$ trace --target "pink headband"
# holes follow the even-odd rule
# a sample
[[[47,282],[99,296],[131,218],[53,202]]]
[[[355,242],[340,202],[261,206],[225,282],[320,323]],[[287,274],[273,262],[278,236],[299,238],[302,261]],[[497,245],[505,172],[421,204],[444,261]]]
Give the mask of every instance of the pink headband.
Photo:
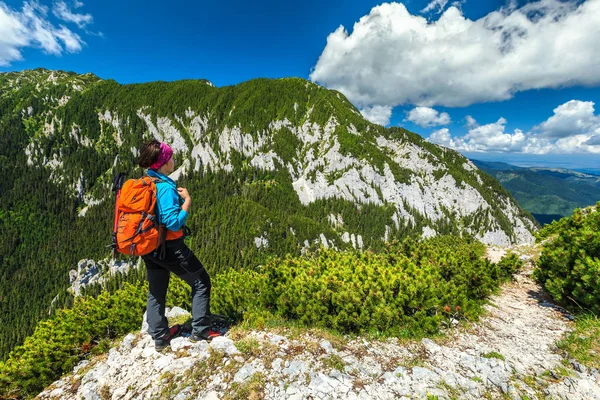
[[[160,151],[159,156],[156,162],[149,167],[149,169],[156,170],[160,169],[160,168],[170,160],[173,154],[173,150],[172,149],[168,144],[164,143],[160,143]]]

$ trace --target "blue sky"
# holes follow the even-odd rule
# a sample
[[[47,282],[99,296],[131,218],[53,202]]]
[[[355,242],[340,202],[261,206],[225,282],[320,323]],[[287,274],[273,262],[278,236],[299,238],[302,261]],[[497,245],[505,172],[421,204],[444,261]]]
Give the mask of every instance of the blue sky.
[[[453,147],[473,158],[531,164],[594,168],[600,148],[600,49],[593,38],[599,36],[600,0],[483,1],[417,0],[388,3],[367,0],[297,1],[239,1],[199,2],[42,0],[25,2],[0,0],[0,36],[8,39],[0,42],[0,72],[40,67],[94,73],[102,78],[126,83],[206,77],[217,86],[232,85],[252,78],[298,76],[341,91],[371,120],[385,125],[399,125],[446,146]],[[511,37],[514,31],[525,32]]]

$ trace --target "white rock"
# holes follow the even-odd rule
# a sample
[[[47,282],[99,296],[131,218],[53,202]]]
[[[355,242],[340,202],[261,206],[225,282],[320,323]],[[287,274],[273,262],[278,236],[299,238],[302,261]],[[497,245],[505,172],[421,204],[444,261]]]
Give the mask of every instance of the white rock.
[[[272,371],[277,372],[275,373],[280,373],[282,369],[283,359],[279,358],[274,359],[271,366]]]
[[[286,375],[293,377],[298,375],[307,371],[307,367],[304,362],[296,360],[292,360],[289,364],[290,365],[283,369],[283,373]],[[287,365],[287,360],[286,363]]]
[[[129,333],[124,337],[120,347],[121,350],[131,350],[132,346],[133,343],[136,337],[136,335]]]
[[[287,338],[283,336],[274,334],[268,336],[268,339],[270,343],[278,345],[282,344],[286,344],[289,342]]]
[[[439,352],[443,349],[442,348],[430,339],[426,338],[424,338],[421,342],[429,353],[435,353]]]
[[[335,391],[337,385],[335,380],[321,373],[316,373],[310,372],[311,380],[308,387],[313,390],[325,394],[329,394]]]
[[[235,346],[234,342],[230,339],[223,336],[219,336],[221,337],[217,337],[210,342],[209,346],[214,349],[225,353],[228,355],[240,354],[239,350]]]
[[[142,352],[141,356],[144,358],[155,358],[158,353],[156,351],[154,347],[146,347]]]
[[[214,391],[211,391],[202,397],[200,397],[200,399],[205,400],[219,400],[220,398],[218,392]]]
[[[192,388],[193,387],[189,386],[185,388],[174,397],[173,400],[186,400],[190,396],[190,392]]]
[[[160,372],[164,370],[165,368],[169,367],[172,362],[174,361],[172,356],[170,354],[166,355],[168,354],[163,355],[161,354],[154,362],[154,368],[155,370]]]
[[[188,349],[192,347],[192,343],[186,338],[182,337],[178,337],[176,338],[175,338],[170,341],[170,345],[173,352],[177,352],[179,350],[184,349]]]
[[[89,360],[82,360],[75,366],[73,371],[75,374],[82,368],[83,368],[90,364]]]
[[[324,349],[327,352],[325,353],[330,353],[333,351],[333,347],[329,341],[327,340],[322,340],[320,343],[320,347]]]
[[[147,320],[147,312],[148,311],[144,312],[142,325],[141,328],[141,332],[147,332],[149,327]]]
[[[233,382],[240,383],[246,380],[250,377],[256,372],[255,368],[251,365],[246,364],[235,374]]]
[[[425,380],[436,381],[440,379],[439,375],[432,371],[426,368],[415,366],[412,370],[412,379],[416,381],[419,380]]]
[[[171,309],[166,307],[165,314],[167,318],[176,318],[182,316],[191,316],[190,312],[187,311],[181,308],[176,306]]]
[[[210,347],[207,341],[200,341],[195,343],[191,343],[191,345],[188,351],[190,355],[195,357],[198,358],[208,357],[209,355],[209,349]]]

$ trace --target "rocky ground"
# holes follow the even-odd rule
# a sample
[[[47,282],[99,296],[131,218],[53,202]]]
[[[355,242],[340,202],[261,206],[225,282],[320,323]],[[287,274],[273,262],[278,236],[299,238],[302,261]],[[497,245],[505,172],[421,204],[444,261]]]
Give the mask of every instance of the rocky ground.
[[[44,399],[137,399],[141,398],[208,399],[324,399],[328,398],[359,399],[600,399],[600,371],[587,369],[573,360],[566,360],[558,352],[554,344],[571,328],[570,316],[549,302],[538,285],[530,277],[532,268],[530,264],[489,303],[485,317],[478,323],[452,328],[443,339],[402,342],[396,339],[370,340],[363,338],[348,339],[317,331],[280,330],[276,331],[232,331],[229,337],[217,338],[213,342],[192,344],[187,338],[173,339],[171,350],[163,354],[157,353],[149,336],[143,331],[128,335],[106,355],[81,363],[74,373],[54,383],[37,397]],[[184,310],[170,310],[170,319],[187,318]],[[487,256],[493,260],[502,255],[503,250],[490,249]]]

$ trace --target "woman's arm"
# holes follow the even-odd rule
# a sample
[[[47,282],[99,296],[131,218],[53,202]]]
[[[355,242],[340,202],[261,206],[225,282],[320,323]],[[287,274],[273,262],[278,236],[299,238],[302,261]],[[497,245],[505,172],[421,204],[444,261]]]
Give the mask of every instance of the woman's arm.
[[[180,207],[188,213],[189,213],[189,208],[191,205],[191,197],[188,192],[187,189],[181,187],[176,189],[179,195],[183,200],[184,198],[184,203]]]
[[[179,193],[167,185],[160,185],[157,189],[157,201],[159,209],[161,223],[165,225],[168,230],[177,231],[182,228],[185,224],[188,216],[188,212],[191,204],[191,197],[187,196],[188,198],[184,200],[184,204],[180,206],[179,199]]]

